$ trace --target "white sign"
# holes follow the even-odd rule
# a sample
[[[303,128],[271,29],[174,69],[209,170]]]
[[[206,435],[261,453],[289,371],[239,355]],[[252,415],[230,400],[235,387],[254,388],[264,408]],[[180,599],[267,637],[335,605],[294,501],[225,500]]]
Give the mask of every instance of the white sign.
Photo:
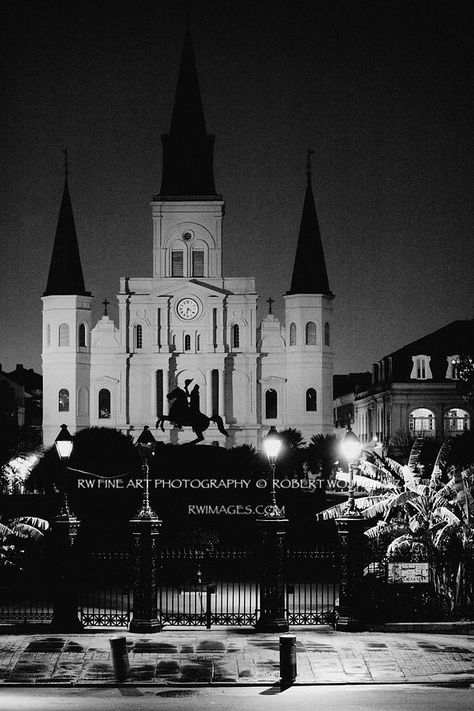
[[[398,562],[396,563],[388,563],[388,583],[429,583],[430,579],[429,562],[409,563]]]

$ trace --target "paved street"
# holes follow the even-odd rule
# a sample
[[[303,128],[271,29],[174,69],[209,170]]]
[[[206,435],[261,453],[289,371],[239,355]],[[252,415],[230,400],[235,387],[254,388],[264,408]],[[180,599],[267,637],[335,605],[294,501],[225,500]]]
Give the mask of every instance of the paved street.
[[[307,628],[293,632],[297,635],[297,684],[393,684],[454,681],[474,681],[474,636],[467,635],[360,633],[334,632]],[[128,683],[161,685],[174,684],[271,685],[279,681],[279,635],[258,634],[240,629],[214,630],[183,630],[171,629],[152,635],[127,634],[131,672]],[[0,685],[57,684],[81,685],[114,684],[115,680],[110,652],[109,639],[116,632],[111,631],[75,635],[4,635],[0,637]]]
[[[265,711],[269,709],[281,709],[285,711],[316,711],[320,709],[327,711],[375,711],[449,711],[471,711],[474,703],[474,689],[466,689],[400,685],[394,686],[342,686],[294,687],[281,693],[276,688],[246,687],[217,688],[157,689],[132,686],[117,688],[104,687],[100,688],[0,688],[0,708],[4,711],[153,711],[162,709],[168,711],[200,711],[204,709],[217,709],[221,711]]]

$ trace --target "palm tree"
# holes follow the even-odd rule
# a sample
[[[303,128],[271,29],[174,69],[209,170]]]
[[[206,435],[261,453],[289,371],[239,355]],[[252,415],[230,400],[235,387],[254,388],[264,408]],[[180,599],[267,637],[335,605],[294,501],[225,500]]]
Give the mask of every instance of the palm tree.
[[[449,599],[451,609],[459,608],[474,601],[471,578],[474,543],[474,500],[472,493],[474,482],[474,465],[462,470],[450,464],[449,455],[454,444],[449,440],[441,447],[429,477],[425,477],[426,472],[417,471],[423,443],[416,439],[407,465],[403,466],[391,459],[378,456],[375,452],[368,455],[358,466],[359,473],[354,474],[354,484],[366,491],[368,495],[354,499],[356,507],[364,518],[381,517],[375,525],[364,532],[367,537],[384,545],[390,558],[409,560],[419,543],[423,543],[430,557],[435,564],[435,586],[437,591]],[[326,520],[338,517],[344,512],[345,502],[318,513],[317,520]],[[459,549],[454,572],[452,559],[448,554],[457,544]],[[338,470],[337,479],[347,481],[349,475]]]
[[[0,522],[0,568],[4,568],[13,567],[18,569],[22,569],[22,564],[25,557],[27,547],[31,544],[37,543],[43,539],[45,532],[49,529],[49,524],[46,520],[36,517],[26,516],[16,518],[4,523]]]

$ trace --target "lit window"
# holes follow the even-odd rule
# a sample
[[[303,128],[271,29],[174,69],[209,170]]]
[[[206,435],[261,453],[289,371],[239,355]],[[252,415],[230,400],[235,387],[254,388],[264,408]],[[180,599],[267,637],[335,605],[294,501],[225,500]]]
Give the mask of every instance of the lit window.
[[[172,260],[172,268],[171,272],[173,277],[183,277],[183,270],[184,258],[183,251],[179,250],[173,250],[171,254]]]
[[[275,389],[270,388],[266,391],[265,396],[265,415],[266,419],[275,419],[277,416],[277,393]]]
[[[108,389],[103,388],[99,391],[98,398],[98,407],[99,419],[107,419],[111,417],[111,395]]]
[[[309,388],[306,392],[306,411],[317,411],[317,394],[315,388]]]
[[[459,355],[453,355],[447,357],[447,370],[445,375],[446,379],[459,379]]]
[[[70,342],[70,335],[69,326],[66,322],[59,325],[59,347],[65,347],[69,346]]]
[[[411,379],[423,380],[432,378],[432,374],[430,368],[430,356],[424,355],[417,355],[412,357],[413,365],[412,370],[410,376]]]
[[[143,325],[139,324],[134,327],[134,348],[137,349],[141,349],[143,344],[143,331],[142,326]]]
[[[59,412],[69,412],[69,391],[63,388],[59,390],[58,397],[58,408]]]
[[[79,329],[78,336],[79,347],[86,347],[86,326],[83,322],[79,325]]]
[[[326,346],[330,346],[330,324],[327,322],[326,321],[324,328],[324,341]]]
[[[195,277],[200,277],[204,276],[204,251],[200,250],[193,250],[192,255],[192,275]]]
[[[316,345],[316,324],[313,322],[308,322],[306,325],[306,345]]]
[[[239,348],[240,342],[240,336],[239,325],[235,323],[232,327],[232,348]]]
[[[190,351],[191,349],[191,339],[190,335],[185,335],[184,340],[184,350],[186,351]]]
[[[470,429],[470,418],[468,412],[462,409],[457,408],[453,408],[446,412],[444,421],[445,429],[445,433],[448,435],[452,435],[461,433]]]
[[[296,345],[296,326],[295,322],[290,324],[289,339],[289,345],[292,346]]]
[[[420,436],[435,437],[435,416],[433,412],[426,408],[417,408],[411,412],[409,419],[409,430],[416,436]]]

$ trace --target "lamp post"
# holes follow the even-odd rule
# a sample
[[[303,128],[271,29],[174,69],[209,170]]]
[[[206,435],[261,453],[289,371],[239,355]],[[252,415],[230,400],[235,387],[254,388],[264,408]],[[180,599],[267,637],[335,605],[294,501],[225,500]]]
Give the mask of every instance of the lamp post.
[[[271,518],[284,518],[284,515],[282,511],[278,506],[276,502],[275,483],[275,479],[276,461],[280,452],[282,444],[282,441],[275,427],[276,426],[271,426],[269,431],[263,441],[263,447],[269,463],[271,474],[271,506],[267,508],[265,515]]]
[[[156,519],[157,515],[150,506],[149,493],[149,476],[150,462],[154,456],[156,445],[156,441],[149,429],[150,428],[146,425],[137,440],[136,445],[140,455],[142,465],[142,469],[145,479],[145,485],[141,507],[137,513],[135,518],[140,519]]]
[[[340,445],[340,450],[343,458],[348,462],[349,472],[349,485],[348,498],[345,511],[345,515],[358,515],[356,511],[354,498],[353,469],[354,463],[359,459],[362,449],[362,445],[358,436],[354,433],[349,425],[345,435]]]
[[[145,426],[136,443],[141,459],[145,483],[141,507],[130,521],[134,544],[134,574],[133,597],[133,617],[129,627],[130,632],[145,633],[157,632],[161,630],[161,625],[157,603],[157,543],[159,532],[162,522],[151,507],[149,497],[149,474],[150,462],[155,454],[156,441],[149,429]]]
[[[62,500],[59,515],[62,518],[74,517],[74,516],[69,508],[67,493],[67,465],[71,455],[73,447],[73,439],[64,423],[55,441],[56,450],[62,465],[62,477],[61,490]]]
[[[67,492],[67,465],[73,449],[73,439],[64,423],[55,441],[55,445],[62,467],[61,504],[59,512],[52,522],[52,536],[54,543],[56,577],[54,589],[53,616],[51,624],[54,630],[64,632],[83,631],[83,626],[77,614],[76,562],[73,548],[80,528],[80,522],[69,507]]]
[[[340,446],[341,455],[348,462],[349,470],[349,486],[348,499],[340,516],[336,519],[336,523],[340,545],[340,558],[341,566],[339,588],[339,613],[336,625],[337,629],[346,630],[359,628],[360,606],[360,600],[359,589],[362,573],[363,524],[364,520],[355,507],[353,477],[353,469],[355,462],[359,459],[362,449],[362,444],[349,425]]]
[[[284,559],[284,549],[283,544],[286,533],[288,522],[283,512],[276,503],[275,486],[275,473],[276,461],[281,448],[282,441],[273,425],[263,441],[263,447],[269,462],[271,474],[271,504],[265,508],[265,513],[257,518],[257,525],[260,530],[261,537],[260,594],[260,607],[256,627],[257,631],[274,632],[287,632],[289,627],[286,613],[284,573],[283,569]]]

